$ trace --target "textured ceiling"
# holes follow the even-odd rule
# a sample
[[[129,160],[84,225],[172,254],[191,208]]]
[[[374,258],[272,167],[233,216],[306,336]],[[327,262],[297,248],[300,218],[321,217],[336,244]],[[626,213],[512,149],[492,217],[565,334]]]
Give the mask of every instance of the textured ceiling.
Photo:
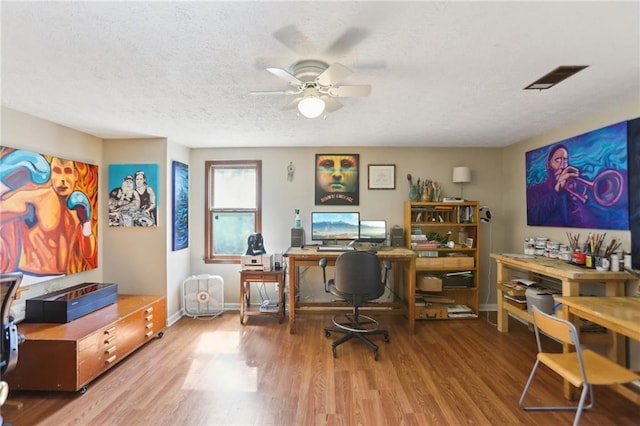
[[[162,137],[190,147],[314,146],[398,146],[501,147],[640,98],[640,7],[638,2],[331,2],[20,2],[2,1],[2,105],[104,138]],[[281,110],[291,99],[291,95],[251,96],[251,90],[286,90],[287,82],[265,71],[265,67],[288,68],[301,58],[343,63],[354,71],[343,83],[373,85],[371,97],[340,99],[344,107],[322,119],[297,118],[295,110]],[[525,86],[560,65],[590,65],[549,91],[524,91]]]

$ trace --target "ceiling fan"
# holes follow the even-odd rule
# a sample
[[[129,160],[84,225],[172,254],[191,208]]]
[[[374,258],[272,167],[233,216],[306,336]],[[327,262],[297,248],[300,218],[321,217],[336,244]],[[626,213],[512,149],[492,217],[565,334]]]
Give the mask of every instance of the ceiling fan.
[[[325,119],[327,112],[333,112],[344,106],[334,98],[359,97],[368,96],[371,92],[371,85],[339,85],[340,82],[352,73],[350,69],[338,62],[331,65],[319,60],[302,60],[293,65],[290,72],[281,68],[265,68],[271,73],[287,81],[292,88],[284,91],[255,91],[250,93],[257,95],[269,95],[273,94],[298,95],[282,109],[287,110],[297,108],[300,114],[307,118],[316,118],[324,114]]]

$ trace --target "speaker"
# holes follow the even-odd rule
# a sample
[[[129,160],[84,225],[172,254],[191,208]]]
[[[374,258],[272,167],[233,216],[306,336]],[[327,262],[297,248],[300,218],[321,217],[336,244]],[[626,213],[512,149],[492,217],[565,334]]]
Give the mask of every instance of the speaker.
[[[390,242],[392,247],[404,247],[405,245],[404,229],[403,228],[398,226],[395,226],[391,229],[390,234]]]
[[[291,228],[291,247],[304,247],[305,237],[304,229],[302,228]]]
[[[488,223],[490,222],[492,217],[492,213],[489,207],[487,206],[483,206],[479,209],[481,214],[480,221],[483,223]]]

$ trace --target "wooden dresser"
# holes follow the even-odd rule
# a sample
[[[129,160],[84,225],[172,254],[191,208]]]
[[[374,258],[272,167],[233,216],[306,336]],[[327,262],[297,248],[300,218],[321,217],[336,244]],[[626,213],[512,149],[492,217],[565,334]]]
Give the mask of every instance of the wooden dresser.
[[[166,298],[162,296],[136,295],[119,295],[116,303],[65,324],[39,323],[20,323],[17,330],[25,336],[25,342],[19,346],[18,361],[15,369],[3,377],[14,390],[65,391],[87,392],[87,384],[123,359],[155,336],[162,337],[166,322]]]

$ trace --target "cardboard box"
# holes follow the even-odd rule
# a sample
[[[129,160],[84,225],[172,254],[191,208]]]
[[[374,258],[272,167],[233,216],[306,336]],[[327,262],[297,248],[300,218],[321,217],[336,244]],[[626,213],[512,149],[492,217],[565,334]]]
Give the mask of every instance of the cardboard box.
[[[520,284],[511,281],[504,283],[498,283],[498,288],[505,294],[513,296],[525,296],[526,287]]]
[[[442,279],[435,276],[429,275],[422,275],[418,277],[416,286],[417,290],[428,292],[438,292],[442,291],[443,286]]]
[[[427,306],[416,306],[416,319],[444,319],[448,318],[448,313],[446,305],[431,305]]]

